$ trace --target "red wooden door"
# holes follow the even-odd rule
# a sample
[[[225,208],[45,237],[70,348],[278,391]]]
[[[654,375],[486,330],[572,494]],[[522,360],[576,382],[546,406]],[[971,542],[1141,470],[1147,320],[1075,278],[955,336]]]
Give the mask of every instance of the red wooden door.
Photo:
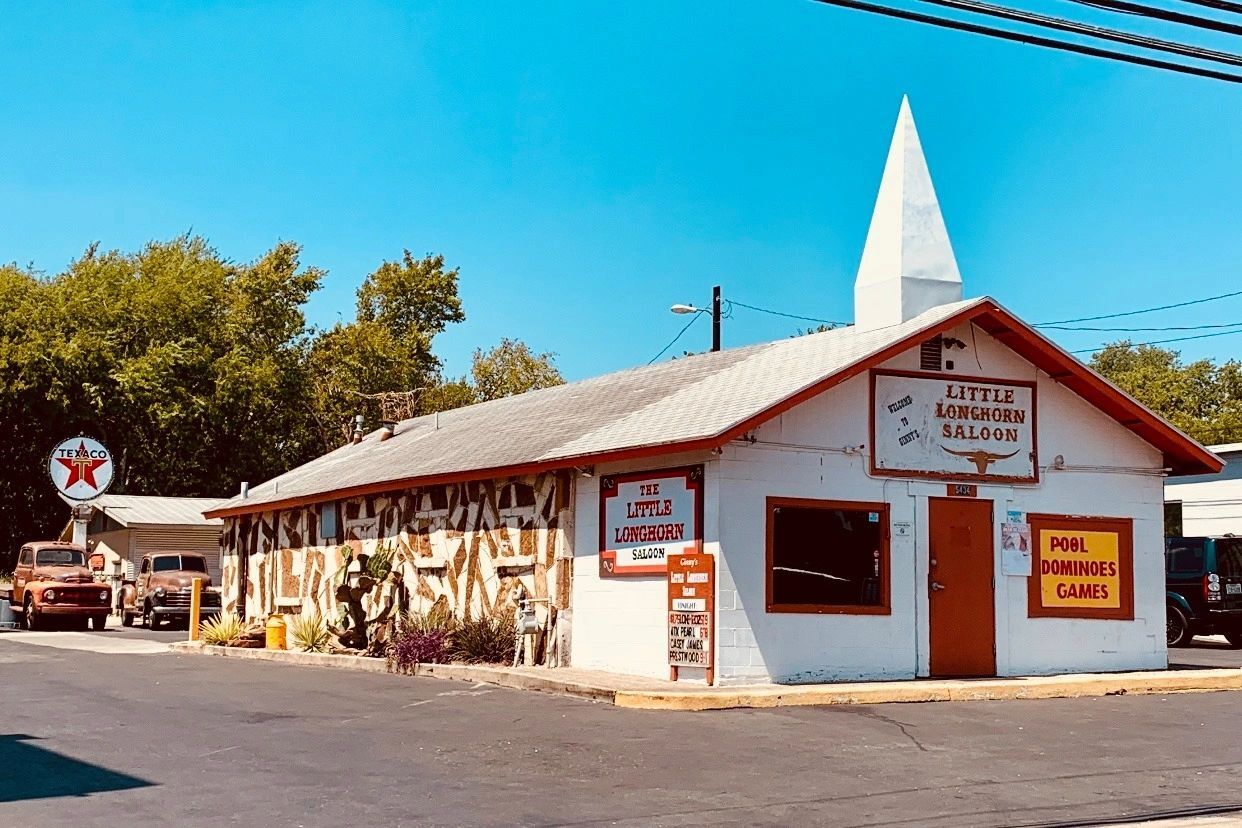
[[[939,677],[993,676],[995,671],[994,552],[993,550],[992,501],[954,498],[930,498],[929,503],[929,572],[930,674]]]

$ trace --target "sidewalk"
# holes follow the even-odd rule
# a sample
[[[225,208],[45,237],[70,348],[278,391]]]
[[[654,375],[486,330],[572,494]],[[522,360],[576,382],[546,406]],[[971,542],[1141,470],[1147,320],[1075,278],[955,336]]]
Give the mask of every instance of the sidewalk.
[[[1208,692],[1242,689],[1242,668],[1160,671],[967,680],[919,680],[796,685],[764,685],[709,687],[573,668],[506,667],[493,665],[425,664],[418,667],[416,675],[493,684],[504,687],[580,697],[635,709],[695,711],[788,706],[1093,697],[1112,695]],[[209,647],[183,641],[168,646],[173,652],[258,660],[386,673],[386,663],[380,659],[298,652]]]

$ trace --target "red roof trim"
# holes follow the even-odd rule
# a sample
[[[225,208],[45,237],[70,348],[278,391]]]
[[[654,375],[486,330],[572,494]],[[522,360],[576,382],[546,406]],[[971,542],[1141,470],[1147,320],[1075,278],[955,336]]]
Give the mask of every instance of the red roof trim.
[[[204,517],[221,518],[296,507],[327,501],[433,485],[441,485],[538,473],[581,465],[642,459],[674,453],[710,450],[723,445],[774,418],[848,380],[883,364],[918,342],[949,330],[967,321],[974,323],[1058,382],[1163,452],[1165,466],[1175,474],[1217,473],[1225,466],[1223,461],[995,303],[983,302],[966,308],[889,345],[869,357],[828,376],[713,437],[690,441],[652,444],[597,454],[580,455],[533,463],[387,481],[322,492],[311,495],[206,511]]]

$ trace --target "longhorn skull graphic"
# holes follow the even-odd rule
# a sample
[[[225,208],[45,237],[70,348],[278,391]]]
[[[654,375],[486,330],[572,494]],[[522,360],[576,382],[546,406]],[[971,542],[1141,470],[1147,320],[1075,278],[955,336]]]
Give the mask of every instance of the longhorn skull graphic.
[[[957,451],[941,446],[944,451],[952,455],[966,458],[975,464],[979,474],[986,474],[988,467],[994,462],[1015,456],[1019,449],[1009,454],[994,454],[983,450]]]

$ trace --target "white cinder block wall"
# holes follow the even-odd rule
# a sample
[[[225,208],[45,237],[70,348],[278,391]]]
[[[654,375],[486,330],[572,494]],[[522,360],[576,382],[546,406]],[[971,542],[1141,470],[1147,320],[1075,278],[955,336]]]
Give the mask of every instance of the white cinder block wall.
[[[929,673],[927,498],[945,495],[945,483],[869,476],[867,455],[828,450],[869,443],[869,379],[862,374],[762,425],[753,436],[782,446],[729,444],[720,455],[682,455],[597,469],[596,478],[577,478],[573,599],[573,666],[666,678],[666,585],[663,577],[599,579],[598,477],[602,474],[705,463],[704,540],[718,556],[716,663],[718,683],[803,682],[916,677]],[[1155,449],[983,333],[967,325],[949,334],[971,345],[953,353],[956,375],[1038,381],[1037,422],[1041,482],[1030,486],[979,484],[978,497],[993,501],[997,672],[1006,675],[1165,667],[1162,478],[1114,469],[1159,468],[1163,461]],[[767,614],[765,604],[766,498],[770,496],[885,502],[890,505],[890,525],[908,521],[913,531],[891,537],[891,615]],[[1007,511],[1134,518],[1134,621],[1027,618],[1027,578],[1000,575],[1000,525]],[[884,364],[887,369],[919,370],[917,348]],[[1063,472],[1046,468],[1059,453],[1069,468]],[[685,678],[701,681],[702,675],[682,670]]]
[[[593,478],[576,477],[573,586],[572,666],[667,679],[669,675],[668,659],[667,580],[665,576],[606,578],[599,577],[599,480],[601,476],[650,469],[659,469],[704,464],[704,539],[707,552],[718,548],[718,478],[715,455],[706,452],[698,454],[677,454],[645,461],[597,466]],[[705,682],[705,671],[682,667],[680,675],[684,680]]]
[[[929,657],[927,582],[927,497],[945,496],[945,483],[868,476],[868,456],[801,448],[731,444],[720,461],[722,584],[736,585],[736,608],[720,611],[719,677],[722,683],[836,681],[876,678],[910,678],[928,673]],[[997,671],[1002,675],[1165,667],[1162,478],[1118,471],[1044,470],[1039,485],[979,485],[979,498],[994,501]],[[914,525],[910,536],[891,536],[891,616],[765,613],[765,498],[770,496],[887,502],[890,506],[890,525],[907,520]],[[1027,618],[1027,578],[1001,576],[999,527],[1007,511],[1134,518],[1135,621]],[[1045,469],[1056,455],[1064,455],[1067,466],[1158,468],[1163,464],[1157,451],[982,332],[965,326],[948,334],[973,345],[953,353],[956,374],[1001,379],[1037,379],[1038,460]],[[788,446],[843,447],[869,443],[869,379],[862,374],[758,428],[755,438]],[[884,368],[919,370],[917,349],[887,362]]]

